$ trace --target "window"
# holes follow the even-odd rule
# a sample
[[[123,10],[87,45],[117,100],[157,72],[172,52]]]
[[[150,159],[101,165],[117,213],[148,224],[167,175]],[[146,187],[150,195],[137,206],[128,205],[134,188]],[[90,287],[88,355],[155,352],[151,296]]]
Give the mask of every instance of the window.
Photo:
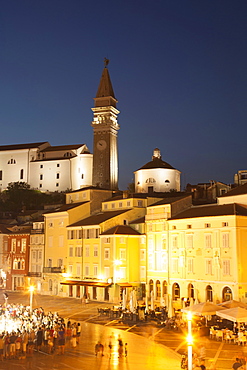
[[[188,226],[187,224],[187,229],[191,229],[192,227],[192,225],[190,223]]]
[[[69,257],[73,257],[73,246],[70,246],[69,249]]]
[[[81,179],[83,179],[84,178],[84,174],[81,174]]]
[[[20,171],[20,179],[23,179],[24,177],[24,170],[22,168]]]
[[[156,183],[156,180],[153,178],[149,178],[145,181],[147,184],[151,184]]]
[[[205,237],[205,248],[212,248],[212,235],[210,234],[206,234]]]
[[[178,236],[173,236],[172,239],[172,247],[173,249],[177,249],[178,247]]]
[[[188,258],[188,273],[194,273],[194,259],[192,258]]]
[[[223,271],[223,275],[228,275],[229,277],[230,273],[230,260],[223,260],[222,263]]]
[[[121,260],[125,260],[126,258],[126,249],[120,249],[120,258]]]
[[[114,209],[115,207],[115,203],[112,203],[111,208]]]
[[[21,239],[21,250],[24,254],[26,251],[26,241],[27,243],[26,237],[25,239]]]
[[[127,207],[130,207],[130,201],[127,201]]]
[[[211,226],[211,224],[210,223],[206,223],[205,226],[205,228],[210,228]]]
[[[153,270],[154,266],[154,258],[153,253],[150,253],[149,255],[148,266],[149,264],[149,269],[152,270]]]
[[[3,172],[4,171],[0,170],[0,180],[2,180],[2,176]]]
[[[222,222],[222,227],[228,227],[228,222]]]
[[[229,233],[223,233],[222,236],[222,247],[225,248],[229,248]]]
[[[49,222],[48,225],[49,228],[52,228],[53,226],[53,222]]]
[[[168,260],[167,255],[166,253],[162,253],[161,256],[161,267],[162,271],[167,272],[168,270]]]
[[[85,248],[85,257],[90,257],[90,248],[91,247],[87,246]]]
[[[107,260],[110,258],[110,249],[109,248],[105,248],[104,253],[104,259]]]
[[[143,207],[143,201],[142,200],[138,200],[137,204],[139,208],[140,207]]]
[[[119,204],[119,208],[122,208],[123,207],[123,203],[121,201]]]
[[[104,208],[106,211],[107,208],[107,204],[104,204]]]
[[[75,256],[77,257],[81,257],[82,255],[82,247],[81,246],[77,246],[76,248],[75,246]]]
[[[178,258],[172,258],[172,272],[174,273],[178,273]]]
[[[175,230],[176,228],[176,226],[172,226],[172,229]]]
[[[86,265],[85,268],[85,276],[89,276],[90,270],[90,269],[89,265]]]
[[[98,265],[93,265],[93,274],[96,278],[98,274]]]
[[[119,270],[119,275],[120,279],[126,279],[126,267],[120,267]]]
[[[8,162],[8,164],[16,164],[16,163],[15,159],[10,159]]]
[[[60,178],[60,174],[58,172],[56,175],[56,179],[59,179]]]
[[[140,259],[141,261],[145,261],[146,257],[145,249],[141,249],[140,252]]]
[[[41,163],[40,168],[43,168],[43,165]]]
[[[104,267],[104,275],[107,280],[110,276],[110,269],[107,265],[107,267]]]
[[[56,183],[56,187],[59,187],[59,183]]]
[[[48,267],[52,267],[52,259],[50,258],[48,259],[47,260],[47,265]]]
[[[43,174],[40,174],[40,180],[43,180]]]
[[[193,247],[193,235],[191,234],[187,234],[186,237],[186,246],[188,249],[192,249]]]
[[[125,243],[125,237],[120,237],[120,243],[123,244]]]
[[[57,167],[60,167],[60,164],[57,164]]]
[[[57,267],[62,267],[63,265],[63,259],[59,258],[57,262]]]
[[[207,259],[205,260],[206,266],[206,274],[208,275],[212,275],[212,259]]]
[[[39,187],[42,188],[42,184],[39,184]]]
[[[16,251],[16,239],[12,239],[11,242],[11,251],[15,253]]]
[[[104,243],[110,243],[110,238],[104,238]]]
[[[64,155],[64,157],[71,157],[72,155],[72,153],[68,152],[67,151]]]
[[[98,257],[98,246],[94,246],[94,257]]]

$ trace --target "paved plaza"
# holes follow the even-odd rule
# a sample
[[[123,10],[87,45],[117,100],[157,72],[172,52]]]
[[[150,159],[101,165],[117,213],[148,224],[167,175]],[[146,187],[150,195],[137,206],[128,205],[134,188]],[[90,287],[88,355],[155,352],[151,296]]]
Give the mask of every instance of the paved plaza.
[[[81,322],[82,332],[80,343],[76,348],[71,348],[67,343],[64,355],[55,354],[49,355],[44,350],[39,353],[35,353],[22,360],[5,360],[0,363],[0,369],[31,369],[35,370],[52,369],[69,369],[132,370],[139,368],[143,370],[175,370],[180,369],[180,362],[181,354],[186,351],[185,333],[168,330],[155,322],[141,323],[122,322],[118,319],[114,319],[98,314],[98,308],[104,307],[106,303],[92,302],[82,305],[79,299],[38,295],[34,293],[33,307],[43,307],[45,311],[58,312],[61,317],[68,318],[73,322]],[[215,361],[217,370],[230,369],[236,356],[247,356],[247,347],[239,346],[211,340],[207,337],[198,337],[195,341],[195,351],[201,343],[206,347],[206,364],[208,369],[211,363]],[[29,304],[29,293],[9,293],[9,303]],[[117,339],[120,334],[123,341],[128,343],[128,357],[118,358],[118,344]],[[99,339],[105,346],[104,356],[95,357],[94,346]],[[112,355],[110,359],[107,345],[110,336],[114,337]],[[4,303],[4,299],[0,294],[0,303]]]

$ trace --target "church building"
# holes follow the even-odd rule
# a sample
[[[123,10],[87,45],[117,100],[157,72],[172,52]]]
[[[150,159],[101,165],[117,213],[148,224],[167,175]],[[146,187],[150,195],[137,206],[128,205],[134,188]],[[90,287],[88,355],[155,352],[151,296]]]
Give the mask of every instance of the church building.
[[[94,116],[92,124],[94,135],[94,155],[91,154],[86,144],[79,144],[55,146],[51,146],[49,142],[41,142],[25,144],[6,145],[0,146],[0,191],[6,189],[9,183],[14,182],[25,182],[29,184],[31,188],[43,191],[60,191],[75,190],[93,185],[99,188],[115,190],[118,189],[118,155],[117,134],[119,127],[117,120],[117,116],[119,112],[116,108],[117,101],[114,94],[107,66],[109,61],[105,59],[105,64],[96,96],[93,111]]]

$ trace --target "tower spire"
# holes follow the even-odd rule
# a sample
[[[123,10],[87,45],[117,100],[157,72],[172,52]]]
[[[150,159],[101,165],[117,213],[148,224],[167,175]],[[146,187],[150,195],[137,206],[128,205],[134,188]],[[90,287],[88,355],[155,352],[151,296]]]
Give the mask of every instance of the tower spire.
[[[104,67],[100,81],[96,95],[95,99],[95,107],[104,106],[111,106],[109,105],[116,107],[117,100],[116,100],[115,96],[110,77],[109,72],[107,67],[109,63],[109,59],[105,58],[104,59]]]

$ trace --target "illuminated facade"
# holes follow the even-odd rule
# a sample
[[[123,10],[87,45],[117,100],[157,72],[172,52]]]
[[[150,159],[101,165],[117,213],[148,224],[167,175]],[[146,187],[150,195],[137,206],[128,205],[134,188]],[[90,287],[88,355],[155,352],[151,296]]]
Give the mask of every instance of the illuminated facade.
[[[168,163],[163,161],[161,157],[160,150],[156,148],[153,153],[152,160],[144,165],[138,170],[134,172],[135,176],[135,191],[138,193],[166,192],[175,191],[180,191],[180,172],[174,168]]]

